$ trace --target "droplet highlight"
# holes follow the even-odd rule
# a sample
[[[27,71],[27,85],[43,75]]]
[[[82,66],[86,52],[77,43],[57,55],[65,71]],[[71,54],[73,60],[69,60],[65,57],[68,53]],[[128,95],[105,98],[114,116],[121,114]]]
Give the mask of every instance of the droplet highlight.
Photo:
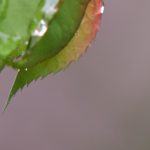
[[[33,33],[32,36],[37,37],[41,37],[46,33],[47,29],[48,29],[47,24],[44,20],[41,20],[39,24]]]
[[[102,7],[100,9],[100,13],[103,14],[105,9],[104,5],[102,5]]]
[[[28,68],[23,69],[26,71],[28,71]]]
[[[42,9],[43,15],[44,13],[44,17],[48,22],[51,18],[52,20],[53,15],[57,12],[57,8],[56,7],[59,2],[59,0],[51,1],[53,0],[45,0],[45,3]]]
[[[45,1],[42,6],[41,8],[40,15],[42,16],[40,21],[39,18],[35,18],[34,25],[35,23],[38,24],[33,31],[31,36],[30,39],[29,47],[27,48],[31,48],[44,36],[48,29],[48,26],[49,22],[53,17],[58,10],[57,5],[59,4],[60,0],[54,0],[56,1],[50,0],[45,0]],[[40,23],[37,23],[38,22]]]

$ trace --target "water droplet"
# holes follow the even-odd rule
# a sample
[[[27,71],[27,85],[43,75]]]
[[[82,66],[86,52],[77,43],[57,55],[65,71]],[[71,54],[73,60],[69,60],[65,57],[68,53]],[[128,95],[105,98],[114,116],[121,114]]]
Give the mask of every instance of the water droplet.
[[[42,19],[35,30],[34,30],[30,39],[30,44],[29,42],[28,48],[32,48],[45,34],[48,28],[48,26],[46,22]]]
[[[54,0],[56,1],[50,0],[45,0],[42,5],[40,9],[41,11],[37,13],[38,15],[36,16],[41,16],[41,21],[39,17],[35,17],[33,21],[33,27],[34,25],[33,31],[31,35],[30,40],[28,47],[29,48],[31,48],[44,36],[48,29],[48,26],[49,22],[53,17],[58,10],[58,8],[57,7],[60,2],[60,0]]]
[[[26,71],[28,71],[28,68],[23,69]]]
[[[103,14],[105,9],[103,0],[101,4],[100,2],[100,7],[97,13],[98,15]]]
[[[42,9],[42,13],[43,12],[46,19],[50,20],[57,11],[57,8],[56,7],[59,2],[59,0],[51,1],[53,0],[45,0],[45,3]]]
[[[43,20],[41,20],[34,32],[33,31],[32,36],[38,37],[42,37],[46,32],[48,28],[47,25],[47,23]]]
[[[25,42],[26,47],[29,43],[29,41],[25,41]]]
[[[103,14],[105,9],[104,5],[103,4],[100,10],[100,13]]]

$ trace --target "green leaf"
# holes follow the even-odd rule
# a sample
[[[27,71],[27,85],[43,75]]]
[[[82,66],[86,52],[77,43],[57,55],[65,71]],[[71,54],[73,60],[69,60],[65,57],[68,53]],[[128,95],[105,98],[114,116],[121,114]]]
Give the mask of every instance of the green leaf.
[[[80,25],[82,19],[84,15],[86,7],[87,7],[88,3],[91,0],[64,0],[64,2],[58,13],[49,26],[48,31],[45,35],[41,40],[40,42],[39,42],[33,47],[29,50],[30,53],[22,59],[14,64],[18,68],[27,68],[36,64],[44,60],[54,56],[59,52],[61,51],[61,49],[65,47],[72,38]]]
[[[38,25],[39,21],[43,18],[43,13],[44,15],[43,9],[48,1],[52,2],[50,3],[55,3],[55,7],[57,5],[60,0],[1,0],[0,3],[1,4],[0,9],[0,54],[0,58],[7,61],[10,61],[16,57],[22,54],[26,49],[28,40],[29,40],[32,33]],[[56,12],[53,11],[52,14],[54,15]]]
[[[4,63],[1,59],[0,62],[0,73],[4,67]]]
[[[7,0],[1,0],[0,3],[0,18],[1,22],[3,18],[4,20],[8,6],[8,2],[10,1]]]
[[[30,84],[33,80],[37,80],[40,77],[44,77],[51,73],[56,73],[61,70],[63,70],[72,62],[78,60],[79,57],[85,53],[85,51],[94,38],[98,30],[101,16],[100,9],[101,8],[103,4],[101,0],[91,0],[87,7],[86,12],[82,21],[75,35],[67,45],[66,47],[61,50],[61,52],[56,55],[52,58],[46,60],[34,66],[24,70],[19,71],[18,76],[17,74],[16,80],[13,86],[11,91],[7,102],[7,107],[10,102],[12,97],[15,95],[18,90],[23,88],[26,85]]]

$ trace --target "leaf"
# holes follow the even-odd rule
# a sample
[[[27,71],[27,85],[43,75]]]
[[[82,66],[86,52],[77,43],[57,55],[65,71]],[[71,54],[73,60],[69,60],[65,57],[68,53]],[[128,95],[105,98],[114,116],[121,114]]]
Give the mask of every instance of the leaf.
[[[34,47],[29,50],[30,51],[29,55],[25,56],[24,59],[21,60],[15,63],[15,66],[18,68],[27,68],[36,64],[46,59],[54,56],[64,48],[72,38],[77,30],[84,15],[87,5],[90,0],[64,0],[64,2],[60,10],[56,16],[50,24],[47,32],[41,40],[41,41],[37,43]]]
[[[42,19],[43,15],[43,11],[42,11],[44,6],[47,1],[56,2],[55,6],[60,1],[56,0],[1,0],[0,3],[1,4],[0,9],[0,57],[1,59],[6,60],[6,62],[11,60],[22,53],[26,48],[26,43],[29,39],[32,33],[35,29],[40,20]],[[57,12],[52,12],[55,13]]]
[[[0,73],[4,67],[4,64],[2,60],[0,60]]]
[[[2,22],[2,18],[3,20],[6,14],[6,12],[8,5],[8,0],[1,0],[0,3],[0,19]]]
[[[65,69],[71,62],[78,60],[79,57],[85,53],[85,51],[95,37],[96,34],[99,28],[99,25],[101,16],[101,12],[100,12],[102,5],[103,5],[101,0],[91,0],[87,7],[86,12],[78,30],[75,35],[65,48],[62,49],[60,53],[59,53],[55,56],[32,67],[27,70],[21,70],[18,74],[16,78],[16,80],[13,86],[8,99],[6,107],[7,107],[10,102],[12,97],[15,95],[18,90],[23,88],[26,85],[30,84],[33,80],[37,80],[40,77],[44,77],[51,73],[56,73],[61,70]]]

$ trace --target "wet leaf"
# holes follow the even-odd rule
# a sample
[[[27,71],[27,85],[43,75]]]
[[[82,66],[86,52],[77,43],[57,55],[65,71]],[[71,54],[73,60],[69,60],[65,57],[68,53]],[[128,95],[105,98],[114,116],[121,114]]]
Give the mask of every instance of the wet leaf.
[[[11,99],[16,93],[19,89],[21,89],[26,85],[30,84],[33,80],[37,80],[40,77],[44,77],[51,73],[56,73],[61,70],[65,69],[71,62],[78,60],[79,57],[85,53],[85,51],[88,47],[94,38],[99,28],[100,19],[102,14],[103,8],[103,4],[101,0],[91,0],[88,4],[81,23],[74,36],[60,52],[53,57],[43,61],[34,66],[27,68],[29,69],[20,70],[16,78],[16,80],[13,86],[8,99],[7,105],[10,103]]]
[[[44,37],[42,38],[40,42],[38,42],[35,46],[30,49],[30,54],[26,56],[20,61],[16,63],[17,68],[27,68],[36,64],[46,59],[54,56],[62,50],[68,43],[71,40],[78,28],[84,15],[87,5],[90,0],[64,0],[64,2],[60,10],[56,16],[50,24],[48,28],[48,30]]]
[[[47,1],[50,1],[56,5],[58,4],[59,0],[2,0],[0,2],[0,58],[6,61],[6,62],[11,60],[17,56],[19,56],[26,49],[29,38],[41,19],[42,19],[45,12],[43,12],[43,8],[45,5]],[[52,12],[50,13],[54,14],[57,12]]]

